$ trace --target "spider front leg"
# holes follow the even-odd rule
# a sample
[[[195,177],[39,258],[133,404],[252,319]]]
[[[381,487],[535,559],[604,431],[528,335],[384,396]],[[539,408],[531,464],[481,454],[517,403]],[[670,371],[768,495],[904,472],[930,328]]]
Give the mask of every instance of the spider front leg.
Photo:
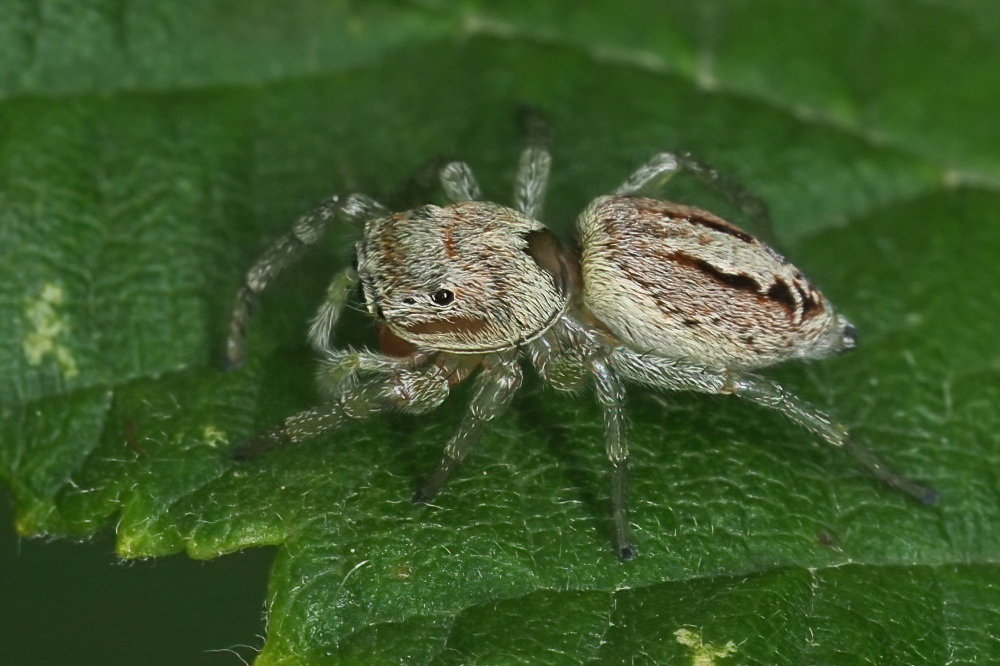
[[[311,322],[308,334],[308,339],[312,347],[317,351],[323,353],[332,351],[330,346],[332,331],[349,298],[351,292],[358,282],[358,276],[354,268],[346,268],[336,275],[328,287],[325,295],[325,299]]]
[[[468,201],[477,201],[481,199],[481,189],[470,166],[464,162],[457,161],[446,164],[440,171],[440,180],[446,196],[452,203],[460,203]]]
[[[428,503],[438,494],[454,470],[468,455],[480,439],[486,428],[492,421],[505,411],[522,382],[522,372],[517,360],[516,352],[508,352],[484,360],[482,369],[475,380],[473,396],[466,413],[458,429],[445,446],[444,455],[434,471],[413,497],[414,503]]]
[[[551,132],[544,120],[537,112],[526,110],[523,114],[522,122],[526,136],[527,143],[520,156],[515,180],[514,193],[515,208],[530,218],[539,219],[544,202],[551,166],[551,156],[549,150],[551,139]],[[482,200],[482,192],[471,168],[464,162],[455,161],[444,166],[439,174],[442,187],[448,199],[454,203]]]
[[[331,353],[321,367],[318,379],[325,403],[286,418],[279,426],[253,438],[235,451],[234,457],[239,460],[246,460],[279,446],[308,439],[351,422],[391,409],[417,414],[432,410],[440,405],[448,395],[450,389],[447,374],[437,364],[429,363],[420,367],[412,367],[411,359],[390,357],[368,352],[345,352]]]
[[[246,274],[243,285],[237,292],[230,321],[230,330],[226,345],[226,364],[231,370],[240,367],[245,359],[245,342],[247,329],[260,295],[281,272],[303,256],[307,250],[321,239],[330,222],[339,215],[355,220],[361,220],[386,213],[384,207],[364,195],[353,194],[342,200],[338,195],[328,198],[317,207],[297,220],[290,231],[273,243],[257,260]]]
[[[628,525],[627,494],[629,451],[626,428],[627,424],[624,411],[625,391],[624,385],[613,369],[605,361],[594,359],[591,364],[595,379],[595,392],[603,411],[606,453],[611,464],[612,493],[611,493],[615,548],[619,558],[624,561],[632,559],[638,554]]]
[[[530,218],[539,220],[542,211],[551,168],[551,155],[548,148],[551,143],[551,129],[539,113],[530,109],[524,109],[521,114],[521,121],[526,138],[526,145],[521,154],[515,179],[514,198],[515,208]]]

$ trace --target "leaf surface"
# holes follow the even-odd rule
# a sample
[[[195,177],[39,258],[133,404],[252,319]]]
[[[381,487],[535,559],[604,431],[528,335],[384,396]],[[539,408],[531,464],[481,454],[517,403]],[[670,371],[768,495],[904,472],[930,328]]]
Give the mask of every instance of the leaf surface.
[[[381,2],[199,3],[23,2],[0,8],[0,364],[0,479],[13,495],[21,534],[83,536],[113,525],[122,557],[154,557],[182,551],[201,559],[260,545],[280,546],[270,585],[268,636],[257,664],[410,663],[683,663],[714,652],[719,663],[985,663],[999,658],[1000,449],[997,278],[1000,91],[995,83],[1000,27],[990,3],[843,2],[821,7],[793,3],[497,3]],[[772,209],[777,242],[862,330],[861,350],[839,359],[774,369],[772,376],[842,419],[894,466],[942,491],[940,505],[921,508],[885,489],[780,417],[724,397],[631,392],[633,518],[642,556],[625,566],[613,558],[600,414],[589,395],[564,397],[531,380],[432,508],[415,508],[407,498],[434,463],[464,408],[465,388],[431,415],[370,420],[238,466],[228,458],[232,445],[313,402],[313,361],[303,342],[306,323],[336,267],[347,263],[354,230],[342,228],[266,296],[250,337],[250,360],[238,373],[217,366],[232,296],[250,262],[302,212],[331,192],[363,191],[402,208],[432,196],[418,176],[436,159],[469,160],[490,198],[508,202],[519,135],[512,118],[523,102],[544,110],[557,134],[546,222],[568,238],[577,212],[657,149],[690,149],[763,197]],[[344,344],[371,344],[369,322],[351,314],[340,331]]]

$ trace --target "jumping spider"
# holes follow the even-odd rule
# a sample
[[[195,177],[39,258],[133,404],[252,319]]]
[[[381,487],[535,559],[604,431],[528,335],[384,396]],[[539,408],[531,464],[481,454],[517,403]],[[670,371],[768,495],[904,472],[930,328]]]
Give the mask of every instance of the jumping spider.
[[[333,280],[309,331],[309,341],[321,356],[318,378],[323,403],[286,419],[280,426],[255,438],[236,452],[244,459],[279,444],[300,441],[388,408],[418,415],[440,406],[453,386],[474,375],[472,400],[459,428],[446,445],[441,462],[413,498],[420,503],[433,499],[491,422],[502,414],[522,382],[521,357],[527,357],[548,385],[570,392],[591,382],[603,413],[606,452],[611,464],[614,541],[619,558],[629,560],[637,554],[627,519],[626,478],[629,456],[624,405],[626,382],[659,389],[731,394],[775,410],[832,445],[848,450],[879,479],[925,503],[936,500],[934,490],[899,476],[850,439],[846,428],[775,383],[751,372],[786,360],[823,358],[855,347],[855,329],[792,264],[742,229],[704,210],[644,196],[683,168],[718,186],[719,176],[688,156],[661,152],[639,168],[611,194],[593,200],[578,219],[580,255],[569,252],[539,220],[551,163],[545,132],[534,131],[520,156],[512,208],[482,200],[477,182],[467,164],[453,161],[439,172],[450,206],[427,205],[395,214],[365,195],[332,196],[304,216],[253,265],[237,295],[226,350],[230,367],[243,363],[245,334],[257,296],[340,217],[365,226],[356,248],[357,267],[342,270]],[[337,349],[331,345],[331,331],[359,278],[368,312],[376,319],[381,352]],[[762,210],[748,194],[735,197],[743,210]]]

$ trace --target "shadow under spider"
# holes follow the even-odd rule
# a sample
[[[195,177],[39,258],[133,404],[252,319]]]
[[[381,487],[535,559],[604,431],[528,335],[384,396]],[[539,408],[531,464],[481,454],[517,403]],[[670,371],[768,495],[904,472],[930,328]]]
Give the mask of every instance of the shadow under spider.
[[[593,423],[593,441],[583,442],[574,441],[573,430],[563,417],[549,409],[558,401],[573,401],[586,400],[589,396],[587,391],[580,395],[562,394],[544,386],[538,378],[534,377],[530,381],[526,380],[526,388],[519,392],[512,405],[508,416],[515,418],[527,441],[517,442],[517,446],[538,446],[550,455],[557,466],[558,474],[566,479],[592,518],[608,522],[607,528],[611,530],[610,495],[606,492],[608,467],[603,455],[599,456],[603,462],[596,467],[590,446],[603,448],[603,434],[600,411],[595,407],[591,415],[588,411],[587,416]],[[524,474],[528,470],[518,470]]]

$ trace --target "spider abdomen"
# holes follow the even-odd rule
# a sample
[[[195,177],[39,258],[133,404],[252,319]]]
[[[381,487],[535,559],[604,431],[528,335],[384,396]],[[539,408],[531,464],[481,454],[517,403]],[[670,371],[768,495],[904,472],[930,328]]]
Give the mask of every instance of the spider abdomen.
[[[749,368],[766,366],[792,358],[819,358],[854,346],[853,326],[835,312],[827,299],[787,260],[743,230],[706,211],[669,202],[640,197],[607,196],[595,199],[579,218],[584,302],[591,312],[629,347],[669,358],[688,359],[719,368]]]

